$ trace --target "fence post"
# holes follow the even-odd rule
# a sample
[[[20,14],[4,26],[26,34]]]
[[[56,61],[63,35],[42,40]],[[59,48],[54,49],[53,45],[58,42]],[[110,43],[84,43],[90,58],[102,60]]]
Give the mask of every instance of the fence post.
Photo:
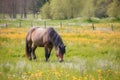
[[[92,23],[92,29],[95,30],[94,23]]]
[[[7,22],[6,22],[5,26],[7,29],[8,25]]]
[[[19,23],[19,27],[21,27],[21,20]]]
[[[111,26],[112,31],[113,31],[113,27],[114,27],[112,23]]]
[[[46,29],[46,21],[44,21],[44,26]]]
[[[60,28],[62,28],[62,22],[60,22]]]

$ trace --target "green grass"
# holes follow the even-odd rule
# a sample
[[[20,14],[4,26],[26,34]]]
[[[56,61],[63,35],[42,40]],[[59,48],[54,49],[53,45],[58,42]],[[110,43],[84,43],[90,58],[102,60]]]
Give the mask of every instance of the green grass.
[[[49,79],[56,80],[83,80],[119,80],[120,78],[120,62],[119,64],[120,58],[120,42],[119,44],[120,39],[119,38],[120,32],[116,32],[110,31],[106,32],[102,31],[97,31],[87,30],[83,28],[79,27],[67,27],[65,28],[56,28],[56,29],[60,34],[61,35],[66,46],[66,53],[64,56],[64,61],[63,63],[59,63],[55,52],[57,52],[53,49],[52,53],[48,62],[45,62],[44,52],[44,48],[37,48],[36,53],[37,57],[37,61],[30,61],[26,58],[25,53],[25,37],[23,38],[19,38],[19,36],[10,38],[12,37],[9,36],[18,34],[19,32],[19,35],[22,35],[22,33],[27,33],[28,29],[29,28],[0,28],[1,35],[0,36],[0,78],[3,80],[37,80],[35,79],[41,80],[45,80]],[[70,35],[71,34],[69,37],[68,33],[68,31]],[[72,31],[68,30],[72,29]],[[79,39],[80,37],[80,40],[76,40]]]

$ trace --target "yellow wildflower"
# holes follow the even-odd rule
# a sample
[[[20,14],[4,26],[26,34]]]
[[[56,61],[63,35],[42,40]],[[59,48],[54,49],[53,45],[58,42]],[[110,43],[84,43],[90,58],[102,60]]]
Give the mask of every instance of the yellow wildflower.
[[[74,76],[73,75],[72,80],[77,80],[77,78],[78,77]]]

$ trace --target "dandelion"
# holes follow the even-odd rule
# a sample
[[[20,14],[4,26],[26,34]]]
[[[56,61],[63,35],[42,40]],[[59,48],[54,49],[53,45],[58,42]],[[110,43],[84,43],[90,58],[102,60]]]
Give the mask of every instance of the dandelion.
[[[95,79],[93,75],[90,75],[90,79],[92,80],[96,80]]]
[[[68,72],[64,73],[66,74],[66,78],[70,76]]]
[[[87,80],[88,79],[88,75],[85,75],[84,78],[84,80]]]
[[[103,72],[101,71],[103,70],[99,69],[96,71],[100,74]]]
[[[78,77],[80,78],[77,80],[83,80],[82,77]]]
[[[33,72],[30,76],[32,79],[34,76]]]
[[[107,73],[110,73],[112,71],[109,69],[108,68]]]
[[[100,69],[97,70],[98,74],[98,80],[102,80],[102,70]]]
[[[8,79],[10,80],[13,79],[12,75],[8,75]]]
[[[77,78],[78,77],[74,76],[73,75],[72,80],[77,80]]]
[[[39,72],[38,75],[40,78],[43,74],[43,72]]]
[[[24,80],[28,80],[26,77]]]
[[[61,77],[61,74],[57,71],[54,72],[54,73],[57,77]]]
[[[0,77],[2,74],[2,72],[0,72]]]
[[[46,80],[49,80],[50,75],[48,73],[47,76]]]

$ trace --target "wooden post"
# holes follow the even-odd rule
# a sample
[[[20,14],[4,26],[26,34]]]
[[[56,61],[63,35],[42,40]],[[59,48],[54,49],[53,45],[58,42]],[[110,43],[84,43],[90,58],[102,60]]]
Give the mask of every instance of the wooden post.
[[[62,28],[62,22],[60,22],[60,28]]]
[[[92,29],[95,30],[94,23],[92,23]]]
[[[21,27],[21,20],[19,23],[19,27]]]
[[[112,23],[111,26],[111,30],[113,31],[114,30],[113,27],[114,27]]]
[[[7,29],[8,25],[7,22],[6,22],[5,26]]]

